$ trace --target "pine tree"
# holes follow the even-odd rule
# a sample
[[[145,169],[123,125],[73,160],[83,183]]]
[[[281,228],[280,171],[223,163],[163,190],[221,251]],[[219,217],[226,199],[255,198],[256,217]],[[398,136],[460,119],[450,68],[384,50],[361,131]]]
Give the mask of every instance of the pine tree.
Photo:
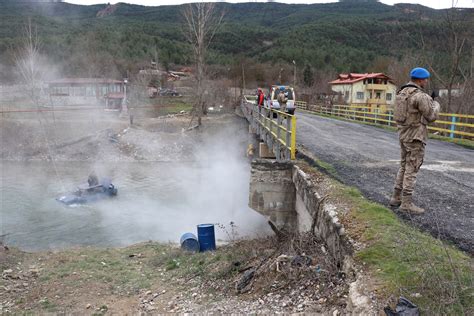
[[[313,72],[310,65],[308,64],[307,64],[304,69],[303,75],[304,77],[303,79],[306,86],[308,87],[312,86],[314,82],[313,73]]]

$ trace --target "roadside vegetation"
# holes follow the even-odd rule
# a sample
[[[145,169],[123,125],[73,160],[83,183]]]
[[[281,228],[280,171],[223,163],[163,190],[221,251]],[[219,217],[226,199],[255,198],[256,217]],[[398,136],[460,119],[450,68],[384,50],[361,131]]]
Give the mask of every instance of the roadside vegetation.
[[[370,201],[363,197],[359,190],[342,184],[334,179],[329,179],[332,187],[328,201],[348,211],[341,219],[350,237],[364,245],[359,249],[355,250],[354,256],[357,263],[365,272],[369,272],[376,280],[377,295],[384,301],[395,303],[399,296],[404,296],[419,306],[423,314],[430,315],[471,315],[474,311],[474,261],[470,256],[450,244],[417,229],[398,217],[394,211],[382,205]],[[327,164],[320,165],[316,160],[317,167],[326,172]],[[314,173],[314,168],[307,166],[305,170],[310,170]]]

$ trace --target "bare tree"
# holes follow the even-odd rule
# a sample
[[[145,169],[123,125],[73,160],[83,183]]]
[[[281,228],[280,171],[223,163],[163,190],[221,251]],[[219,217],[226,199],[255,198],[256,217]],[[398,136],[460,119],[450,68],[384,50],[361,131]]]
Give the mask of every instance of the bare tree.
[[[457,1],[453,0],[451,9],[446,10],[445,17],[441,24],[436,42],[430,42],[420,33],[422,49],[424,54],[425,60],[434,76],[447,90],[447,101],[446,110],[453,111],[457,113],[461,111],[461,103],[453,109],[453,96],[452,91],[455,85],[460,83],[464,87],[469,82],[472,75],[471,66],[467,61],[470,57],[469,44],[473,46],[472,37],[472,21],[467,21],[464,11],[458,11],[456,7]],[[434,54],[443,54],[449,58],[445,69],[441,70],[439,65],[436,65],[437,61]]]
[[[205,60],[207,55],[207,51],[217,31],[221,25],[224,15],[224,11],[218,12],[215,3],[192,3],[184,6],[182,13],[184,20],[184,34],[191,45],[193,49],[194,60],[196,65],[196,81],[197,85],[196,90],[197,97],[193,106],[193,119],[196,115],[198,119],[198,127],[202,124],[201,118],[206,112],[206,107],[203,96],[204,94],[204,87],[203,83],[205,75]]]
[[[23,82],[26,86],[26,89],[28,96],[36,106],[38,106],[41,93],[42,83],[42,73],[40,69],[40,48],[41,44],[38,35],[36,27],[33,27],[30,18],[24,29],[24,38],[21,45],[17,50],[14,56],[15,64]]]

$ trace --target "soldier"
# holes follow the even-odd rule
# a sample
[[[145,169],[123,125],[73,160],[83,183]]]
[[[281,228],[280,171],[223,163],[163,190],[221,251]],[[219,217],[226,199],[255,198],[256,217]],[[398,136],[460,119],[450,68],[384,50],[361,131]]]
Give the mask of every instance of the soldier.
[[[426,69],[417,67],[410,71],[411,81],[406,85],[401,87],[397,93],[394,118],[397,122],[398,127],[399,141],[401,149],[401,161],[399,170],[396,179],[393,196],[390,201],[390,206],[400,206],[401,211],[417,214],[422,214],[425,210],[413,204],[412,200],[417,174],[423,162],[424,155],[427,138],[427,125],[437,120],[440,109],[439,103],[433,100],[434,95],[430,96],[422,90],[427,86],[430,74]]]
[[[277,101],[279,102],[280,106],[280,111],[284,112],[286,111],[286,107],[288,99],[287,95],[289,94],[285,93],[285,87],[283,86],[282,85],[279,89],[280,91],[277,97]]]
[[[88,179],[88,183],[89,187],[93,187],[98,185],[99,183],[97,175],[96,176],[95,172],[93,172],[89,175]]]

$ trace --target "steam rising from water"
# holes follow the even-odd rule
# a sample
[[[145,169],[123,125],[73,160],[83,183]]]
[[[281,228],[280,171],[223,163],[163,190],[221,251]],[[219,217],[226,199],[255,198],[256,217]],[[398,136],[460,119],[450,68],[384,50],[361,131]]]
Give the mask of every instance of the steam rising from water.
[[[181,235],[186,232],[196,232],[196,225],[203,223],[220,223],[225,225],[230,234],[230,221],[235,223],[239,237],[268,233],[266,219],[248,208],[249,165],[244,156],[246,136],[244,126],[230,125],[212,135],[204,136],[195,152],[195,162],[190,163],[134,162],[102,163],[72,162],[56,163],[61,180],[67,188],[74,189],[75,185],[85,182],[90,171],[94,168],[99,176],[110,176],[120,191],[116,198],[100,201],[89,205],[71,208],[60,204],[53,199],[63,193],[50,162],[21,163],[11,162],[1,162],[2,180],[0,188],[2,192],[1,217],[3,223],[1,234],[7,234],[6,243],[30,250],[58,248],[80,245],[115,246],[150,240],[178,242]],[[227,233],[216,228],[217,238],[227,239]]]

